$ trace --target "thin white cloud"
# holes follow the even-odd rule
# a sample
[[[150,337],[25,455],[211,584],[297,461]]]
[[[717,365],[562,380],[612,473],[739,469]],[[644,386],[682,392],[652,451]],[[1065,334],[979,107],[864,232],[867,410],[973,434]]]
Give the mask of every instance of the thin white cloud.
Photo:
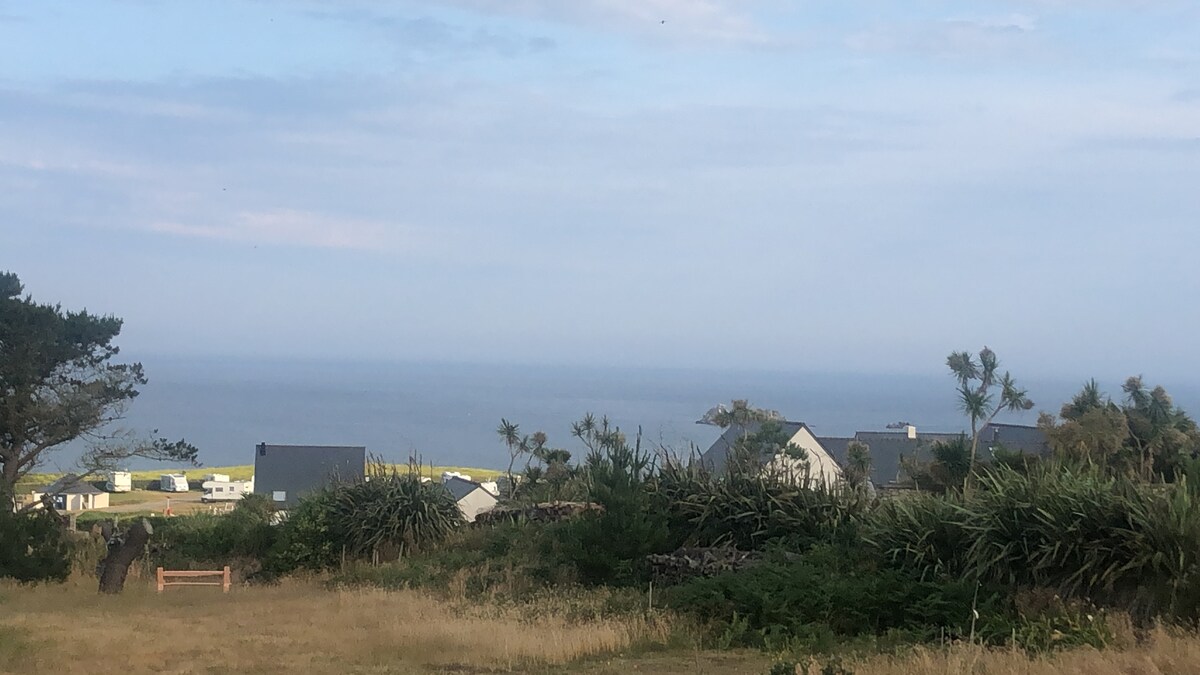
[[[391,224],[375,221],[339,217],[292,209],[273,210],[237,213],[227,224],[192,224],[175,221],[159,221],[148,226],[151,231],[166,234],[253,244],[283,245],[318,248],[368,250],[393,249],[402,243],[399,228]]]
[[[1037,18],[1024,14],[1012,14],[998,17],[955,18],[926,22],[883,24],[853,34],[846,39],[846,46],[853,50],[872,53],[907,52],[941,56],[980,55],[1008,52],[1026,43],[1027,38],[1037,30]]]
[[[665,42],[691,41],[732,44],[765,44],[771,41],[769,33],[742,10],[746,4],[717,0],[450,0],[455,4],[475,11],[563,22],[587,27],[618,30]]]

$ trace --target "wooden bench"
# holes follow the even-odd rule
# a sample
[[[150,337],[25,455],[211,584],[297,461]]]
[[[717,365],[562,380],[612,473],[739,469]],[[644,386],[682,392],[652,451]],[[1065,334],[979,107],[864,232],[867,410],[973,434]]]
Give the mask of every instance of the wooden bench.
[[[161,567],[157,568],[157,592],[163,592],[166,586],[221,586],[225,593],[229,592],[231,584],[231,574],[229,566],[225,566],[221,571],[168,571]],[[215,581],[169,581],[169,579],[192,579],[206,577],[218,577],[222,579]]]

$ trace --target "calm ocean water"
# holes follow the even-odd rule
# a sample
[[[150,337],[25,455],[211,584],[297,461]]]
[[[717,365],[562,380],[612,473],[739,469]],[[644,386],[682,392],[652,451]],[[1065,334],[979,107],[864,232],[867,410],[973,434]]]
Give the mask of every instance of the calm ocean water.
[[[151,382],[131,407],[125,426],[146,431],[156,429],[169,438],[185,437],[201,449],[201,461],[208,466],[252,463],[255,443],[338,444],[366,445],[369,452],[399,462],[416,453],[428,463],[501,468],[507,463],[506,451],[494,432],[502,417],[520,424],[522,432],[546,431],[552,444],[579,453],[579,444],[569,435],[570,423],[588,412],[607,416],[631,436],[641,427],[645,441],[686,450],[690,443],[705,447],[717,436],[715,428],[694,423],[711,405],[745,397],[754,405],[778,410],[790,419],[807,422],[819,435],[849,435],[858,430],[877,430],[892,422],[906,420],[927,431],[958,431],[965,425],[956,407],[950,375],[913,376],[524,366],[299,362],[197,359],[144,359]],[[1035,423],[1037,410],[1056,410],[1082,383],[1024,381],[1038,407],[1032,412],[1008,417],[1007,422]],[[1200,389],[1181,389],[1166,383],[1179,404],[1192,411],[1200,410]],[[45,470],[68,467],[76,452],[71,447],[55,455]],[[1119,393],[1119,382],[1103,382],[1107,391]],[[133,468],[150,468],[159,465],[134,463]]]

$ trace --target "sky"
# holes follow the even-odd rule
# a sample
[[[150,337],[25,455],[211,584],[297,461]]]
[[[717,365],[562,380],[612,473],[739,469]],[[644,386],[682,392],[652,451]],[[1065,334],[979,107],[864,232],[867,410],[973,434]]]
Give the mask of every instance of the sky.
[[[572,0],[312,1],[290,0],[0,0],[0,268],[16,271],[35,298],[124,317],[123,354],[730,368],[908,373],[941,372],[948,351],[991,346],[1015,372],[1076,379],[1145,373],[1150,380],[1196,381],[1200,230],[1200,4],[1192,0]]]

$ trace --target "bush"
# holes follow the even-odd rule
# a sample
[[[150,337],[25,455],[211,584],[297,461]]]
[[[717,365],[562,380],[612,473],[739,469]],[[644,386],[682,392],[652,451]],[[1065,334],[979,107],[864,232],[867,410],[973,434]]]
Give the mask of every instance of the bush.
[[[327,489],[308,495],[288,513],[286,521],[280,526],[275,543],[264,566],[263,573],[269,577],[275,577],[299,570],[317,571],[334,567],[343,560],[345,545],[344,534],[335,528],[333,516],[333,490]]]
[[[355,565],[344,568],[332,580],[335,585],[356,585],[363,584],[388,588],[422,588],[439,591],[450,591],[463,597],[519,600],[548,585],[565,581],[570,574],[560,575],[546,565],[544,558],[537,553],[546,529],[529,524],[506,523],[492,527],[460,530],[441,544],[391,564],[381,565]]]
[[[345,562],[367,560],[375,562],[393,560],[416,553],[442,541],[462,524],[461,513],[452,495],[439,483],[423,482],[418,474],[403,474],[377,465],[364,482],[337,485],[307,496],[290,512],[279,533],[265,570],[268,575],[275,576],[300,569],[313,571],[333,568]]]
[[[671,529],[675,536],[674,546],[718,546],[729,545],[742,550],[760,550],[773,543],[782,543],[796,550],[802,550],[815,544],[858,540],[857,530],[870,502],[861,491],[820,486],[813,488],[799,487],[780,477],[755,471],[733,470],[728,475],[718,478],[701,471],[673,466],[665,469],[655,484],[658,500],[657,507],[669,514]]]
[[[228,564],[231,558],[242,558],[261,562],[268,557],[276,542],[277,528],[271,525],[272,510],[269,502],[262,495],[249,495],[238,503],[230,513],[223,515],[195,514],[158,520],[155,524],[155,532],[150,541],[150,556],[153,564],[171,568],[185,568],[203,563]]]
[[[1200,503],[1182,486],[1154,487],[1091,472],[1066,469],[1036,470],[1027,475],[1003,467],[981,477],[979,488],[964,500],[959,522],[969,534],[970,545],[966,552],[968,573],[982,580],[1011,585],[1053,588],[1065,597],[1088,598],[1107,604],[1123,605],[1145,616],[1160,614],[1195,619],[1200,613],[1200,559]]]
[[[14,513],[4,503],[3,493],[0,493],[0,578],[11,578],[21,582],[62,581],[69,576],[72,564],[71,545],[66,532],[54,516],[44,510],[37,510],[25,513]]]
[[[882,502],[871,515],[864,528],[864,539],[892,565],[915,572],[921,580],[941,578],[962,578],[967,567],[966,553],[972,541],[964,524],[961,499],[954,493],[939,496],[927,493],[917,493],[911,496]]]
[[[647,579],[648,567],[645,556],[670,550],[669,524],[666,513],[657,505],[648,488],[647,481],[652,471],[651,458],[640,448],[640,440],[632,447],[615,435],[613,440],[589,454],[585,468],[589,501],[599,504],[604,509],[546,526],[544,536],[539,538],[539,552],[548,567],[558,570],[571,570],[579,582],[592,585],[606,584],[621,585],[639,584]]]
[[[905,570],[882,566],[863,550],[821,545],[802,555],[775,551],[766,562],[748,570],[694,580],[668,590],[664,593],[670,608],[693,615],[712,626],[718,634],[735,627],[739,634],[725,640],[733,645],[795,648],[798,642],[809,648],[823,649],[839,638],[906,632],[914,640],[936,638],[943,630],[962,635],[969,630],[977,586],[964,580],[924,580]],[[999,614],[997,596],[984,593],[979,599],[990,613]]]
[[[463,523],[462,515],[452,494],[440,483],[422,481],[417,473],[390,472],[378,467],[366,481],[332,488],[325,503],[330,510],[330,523],[343,541],[347,556],[357,559],[392,560],[417,552],[422,548],[440,542]]]

